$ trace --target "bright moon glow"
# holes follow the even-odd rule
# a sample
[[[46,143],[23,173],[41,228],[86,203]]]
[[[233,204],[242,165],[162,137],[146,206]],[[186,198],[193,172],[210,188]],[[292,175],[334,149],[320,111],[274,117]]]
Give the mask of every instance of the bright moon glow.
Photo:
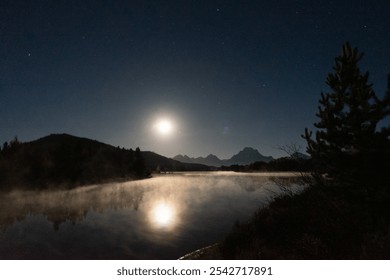
[[[175,216],[174,209],[169,205],[165,203],[159,203],[154,207],[153,212],[153,219],[155,224],[162,227],[167,227],[173,224]]]
[[[160,120],[156,125],[157,129],[160,134],[166,135],[171,133],[173,129],[172,123],[168,120]]]

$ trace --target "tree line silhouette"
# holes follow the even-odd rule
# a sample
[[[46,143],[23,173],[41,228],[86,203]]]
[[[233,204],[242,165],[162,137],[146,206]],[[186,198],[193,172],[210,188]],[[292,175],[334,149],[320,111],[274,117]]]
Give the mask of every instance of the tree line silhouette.
[[[221,166],[220,169],[222,171],[249,172],[301,172],[299,173],[308,172],[312,172],[312,162],[310,158],[306,158],[290,156],[291,157],[283,157],[269,161],[270,162],[259,161],[246,165],[239,165]]]
[[[106,182],[108,181],[140,178],[144,178],[148,176],[150,172],[146,168],[142,153],[138,147],[135,151],[108,145],[87,139],[63,134],[59,135],[51,135],[32,142],[22,143],[18,141],[17,136],[9,143],[5,142],[0,152],[0,189],[7,189],[16,187],[23,188],[46,188],[62,186],[65,187],[74,187],[78,185]]]

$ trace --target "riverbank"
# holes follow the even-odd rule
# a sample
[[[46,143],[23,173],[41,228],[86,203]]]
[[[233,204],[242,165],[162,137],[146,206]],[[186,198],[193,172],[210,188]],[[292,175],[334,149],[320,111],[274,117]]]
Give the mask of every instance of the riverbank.
[[[342,187],[329,189],[312,186],[297,194],[286,194],[275,198],[268,206],[260,208],[247,223],[237,222],[227,236],[217,245],[208,246],[185,256],[181,259],[390,259],[390,207],[387,202],[390,198],[390,194],[385,186],[377,187],[372,194],[365,193],[361,190],[345,191]]]
[[[217,243],[212,245],[198,249],[198,250],[191,252],[179,258],[179,260],[220,260],[222,257],[220,250],[220,246],[219,243]]]

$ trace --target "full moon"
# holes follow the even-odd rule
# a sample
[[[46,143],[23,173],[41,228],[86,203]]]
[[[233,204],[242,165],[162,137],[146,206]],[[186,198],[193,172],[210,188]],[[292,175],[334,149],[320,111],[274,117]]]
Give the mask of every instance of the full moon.
[[[159,120],[156,125],[157,130],[160,134],[165,135],[167,135],[171,133],[173,129],[173,127],[172,123],[168,120],[164,119],[165,120]]]

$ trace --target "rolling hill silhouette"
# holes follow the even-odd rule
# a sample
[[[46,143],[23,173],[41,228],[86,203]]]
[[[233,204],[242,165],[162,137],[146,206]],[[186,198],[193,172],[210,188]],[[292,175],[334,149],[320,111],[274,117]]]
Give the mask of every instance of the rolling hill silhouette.
[[[167,158],[152,152],[141,152],[138,148],[135,150],[116,147],[90,139],[78,137],[66,134],[53,134],[31,142],[21,143],[16,140],[4,146],[0,153],[0,189],[19,188],[47,188],[60,186],[69,188],[81,185],[121,180],[128,180],[148,177],[152,171],[200,171],[209,170],[209,167],[203,165],[183,163]]]

